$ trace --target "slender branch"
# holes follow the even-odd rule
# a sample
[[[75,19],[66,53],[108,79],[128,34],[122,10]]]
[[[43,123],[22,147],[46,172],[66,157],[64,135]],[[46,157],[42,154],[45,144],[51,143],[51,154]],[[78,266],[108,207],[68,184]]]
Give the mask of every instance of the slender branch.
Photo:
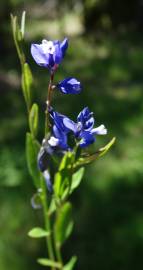
[[[48,89],[48,98],[47,96],[48,107],[50,107],[51,101],[52,87],[53,82],[54,78],[54,72],[51,72],[49,84]]]
[[[48,84],[48,89],[47,102],[46,102],[48,109],[46,108],[45,113],[45,135],[47,134],[50,126],[49,115],[48,108],[49,110],[51,103],[51,98],[52,90],[52,86],[54,78],[54,72],[51,72],[50,77],[49,86]]]

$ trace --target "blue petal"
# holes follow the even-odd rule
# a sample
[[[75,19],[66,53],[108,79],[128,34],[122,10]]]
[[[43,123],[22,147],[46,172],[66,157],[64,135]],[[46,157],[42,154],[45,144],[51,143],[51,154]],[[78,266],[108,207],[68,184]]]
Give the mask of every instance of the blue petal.
[[[88,131],[91,131],[94,125],[94,118],[92,117],[88,120],[87,120],[84,126],[84,129]]]
[[[66,94],[76,94],[80,93],[82,89],[81,84],[77,79],[70,77],[68,78],[67,78],[61,81],[57,84],[58,89],[63,93]]]
[[[84,130],[91,131],[92,127],[93,129],[94,123],[93,113],[89,111],[88,107],[85,107],[79,114],[77,118],[77,121],[81,123],[82,123],[83,127]]]
[[[69,130],[74,131],[72,132],[77,133],[78,129],[77,131],[77,125],[78,124],[74,123],[75,122],[71,120],[67,117],[66,116],[63,120],[63,122],[66,128]]]
[[[32,44],[31,47],[31,52],[32,56],[37,64],[41,66],[48,67],[49,63],[49,59],[48,59],[47,55],[44,54],[43,50],[41,45],[36,44]]]
[[[61,42],[60,46],[63,56],[63,58],[68,47],[68,39],[66,38]]]
[[[89,113],[90,113],[88,107],[85,107],[79,114],[77,118],[78,122],[83,122],[85,120],[85,116],[86,118]]]
[[[69,148],[67,142],[67,137],[66,133],[62,132],[61,130],[56,127],[56,125],[53,126],[53,131],[54,135],[58,140],[59,138],[59,141],[58,146],[64,150],[67,150]]]
[[[80,146],[83,147],[81,148],[86,147],[91,144],[94,143],[95,139],[95,138],[91,133],[87,131],[84,131],[80,133],[80,139],[81,137]]]
[[[49,54],[47,55],[48,57],[48,66],[49,68],[52,67],[50,68],[54,67],[55,63],[54,61],[53,54]]]
[[[61,130],[61,132],[65,132],[65,133],[69,132],[68,128],[64,125],[64,119],[67,118],[67,119],[69,118],[64,115],[60,114],[57,112],[51,111],[50,114],[54,122],[54,123],[57,127],[57,128]]]
[[[53,56],[54,56],[55,65],[56,64],[60,64],[63,58],[63,55],[60,47],[60,43],[58,40],[55,45],[55,52]]]

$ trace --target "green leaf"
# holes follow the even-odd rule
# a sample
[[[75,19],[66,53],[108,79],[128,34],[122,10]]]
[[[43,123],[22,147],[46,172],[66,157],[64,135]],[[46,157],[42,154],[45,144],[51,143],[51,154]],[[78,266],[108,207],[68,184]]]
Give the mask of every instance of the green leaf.
[[[56,173],[54,183],[54,189],[55,193],[58,197],[62,197],[63,194],[65,190],[69,187],[71,183],[72,171],[72,167],[74,154],[71,152],[67,152],[64,156],[59,167],[59,171]]]
[[[32,99],[32,93],[33,79],[31,71],[29,66],[28,63],[24,63],[23,67],[22,78],[22,85],[23,93],[28,110],[29,108],[30,110]]]
[[[33,104],[29,114],[29,122],[30,130],[33,136],[36,137],[38,130],[39,114],[39,109],[37,104],[35,104],[37,103]]]
[[[38,261],[38,263],[44,266],[55,267],[53,268],[61,269],[61,264],[59,262],[55,262],[51,260],[43,258],[40,258],[36,261]]]
[[[73,266],[74,267],[77,260],[77,257],[75,256],[73,256],[70,260],[63,268],[63,270],[73,270]]]
[[[64,242],[69,236],[72,230],[73,226],[73,222],[71,218],[72,212],[72,207],[71,203],[67,202],[59,209],[56,221],[55,223],[54,232],[56,244],[57,246],[61,246]]]
[[[55,198],[52,198],[51,202],[48,209],[48,215],[49,215],[53,214],[56,210],[56,205]]]
[[[46,237],[50,235],[50,232],[48,232],[42,228],[38,227],[36,227],[34,228],[28,232],[28,236],[34,238],[39,238]]]
[[[13,16],[13,14],[11,14],[11,23],[12,29],[14,40],[14,42],[16,38],[17,39],[18,25],[17,20],[17,16]]]
[[[85,156],[83,155],[80,157],[79,158],[74,165],[74,169],[75,169],[82,166],[90,163],[96,160],[100,157],[106,154],[115,142],[116,138],[114,137],[108,144],[101,148],[93,154],[89,155],[90,154],[86,154]]]
[[[99,149],[99,157],[103,156],[104,155],[105,155],[115,142],[116,138],[114,137],[108,144],[103,147]]]
[[[27,133],[26,138],[26,153],[28,168],[31,175],[34,181],[36,188],[39,188],[40,186],[40,172],[37,165],[37,158],[40,148],[39,144],[33,137],[30,133]]]
[[[65,233],[65,239],[69,239],[68,238],[71,234],[73,230],[74,222],[71,220],[70,220],[68,225],[67,226]]]
[[[24,39],[25,27],[25,23],[26,11],[23,11],[21,19],[21,26],[20,30],[22,35],[22,39]]]
[[[85,168],[83,167],[82,166],[79,170],[74,173],[72,177],[72,181],[71,185],[70,192],[71,193],[80,185],[82,178],[84,174]]]

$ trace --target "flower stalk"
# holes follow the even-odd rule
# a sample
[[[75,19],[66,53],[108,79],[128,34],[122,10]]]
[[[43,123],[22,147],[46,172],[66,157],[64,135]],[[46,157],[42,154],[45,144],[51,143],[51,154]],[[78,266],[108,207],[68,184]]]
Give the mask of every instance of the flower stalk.
[[[49,83],[48,87],[48,91],[46,104],[47,106],[46,105],[45,116],[45,136],[47,135],[51,126],[49,118],[49,110],[51,105],[51,101],[53,88],[54,72],[52,71],[51,70]]]

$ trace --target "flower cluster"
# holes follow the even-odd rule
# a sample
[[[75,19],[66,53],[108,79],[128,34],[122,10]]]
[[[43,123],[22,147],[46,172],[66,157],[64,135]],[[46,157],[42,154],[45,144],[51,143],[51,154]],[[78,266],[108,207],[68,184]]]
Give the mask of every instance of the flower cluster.
[[[104,125],[100,125],[99,127],[94,128],[94,124],[95,120],[94,121],[93,113],[89,111],[88,106],[81,111],[77,117],[77,122],[72,121],[71,119],[66,116],[54,111],[51,109],[49,113],[53,121],[52,135],[48,141],[49,145],[52,147],[58,147],[62,149],[63,150],[71,150],[69,146],[68,145],[68,134],[71,133],[75,138],[75,140],[76,144],[80,146],[81,148],[86,147],[91,144],[95,141],[95,135],[103,135],[107,134],[107,130]]]
[[[95,121],[93,116],[93,112],[90,112],[89,108],[85,107],[79,114],[75,122],[66,116],[61,114],[57,112],[50,106],[51,100],[47,100],[48,107],[47,108],[52,123],[51,134],[49,138],[44,140],[40,152],[38,156],[38,166],[41,172],[42,171],[47,183],[48,189],[52,192],[52,185],[50,179],[50,175],[47,169],[49,165],[50,156],[55,152],[59,152],[63,153],[66,151],[73,151],[75,145],[76,146],[82,148],[86,147],[95,142],[96,135],[103,135],[107,134],[107,130],[103,124],[97,127],[94,127]],[[52,86],[54,75],[59,65],[62,61],[65,55],[66,51],[68,47],[68,41],[66,37],[62,42],[58,41],[48,41],[44,39],[41,44],[31,44],[31,53],[33,57],[37,64],[43,67],[48,68],[50,72],[51,78],[49,86],[48,91],[51,91],[53,87],[58,89],[61,93],[66,94],[76,94],[80,93],[82,89],[82,85],[76,78],[68,77],[61,81],[56,85]],[[72,146],[70,145],[69,140],[70,134],[74,140],[74,145]]]

